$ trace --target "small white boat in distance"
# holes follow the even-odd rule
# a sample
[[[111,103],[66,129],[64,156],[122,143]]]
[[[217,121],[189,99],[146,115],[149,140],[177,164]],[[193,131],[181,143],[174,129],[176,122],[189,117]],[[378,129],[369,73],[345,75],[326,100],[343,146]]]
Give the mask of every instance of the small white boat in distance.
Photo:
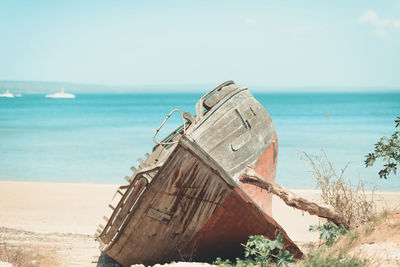
[[[5,98],[14,98],[15,97],[14,94],[10,93],[8,89],[5,93],[1,94],[0,93],[0,97]]]
[[[48,98],[75,98],[75,95],[74,94],[66,93],[64,92],[64,88],[62,88],[61,92],[60,92],[53,94],[49,94],[44,97]]]

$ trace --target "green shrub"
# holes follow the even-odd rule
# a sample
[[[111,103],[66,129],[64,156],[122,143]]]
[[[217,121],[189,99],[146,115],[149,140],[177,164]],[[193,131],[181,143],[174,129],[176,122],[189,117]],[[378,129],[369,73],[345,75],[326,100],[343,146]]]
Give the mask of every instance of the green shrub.
[[[245,260],[240,259],[236,257],[236,263],[234,263],[229,260],[222,260],[221,258],[217,258],[214,264],[225,267],[236,266],[240,267],[243,266],[257,266],[261,267],[272,266],[287,266],[291,263],[295,262],[293,255],[287,251],[284,250],[283,242],[283,238],[282,234],[278,234],[277,238],[273,241],[263,236],[259,235],[250,236],[248,242],[244,245],[245,251]]]
[[[316,225],[310,226],[309,231],[313,232],[317,232],[316,231],[320,232],[320,240],[323,240],[327,246],[331,246],[343,235],[347,233],[347,232],[346,228],[342,225],[336,226],[337,225],[324,224],[326,225],[318,226]]]

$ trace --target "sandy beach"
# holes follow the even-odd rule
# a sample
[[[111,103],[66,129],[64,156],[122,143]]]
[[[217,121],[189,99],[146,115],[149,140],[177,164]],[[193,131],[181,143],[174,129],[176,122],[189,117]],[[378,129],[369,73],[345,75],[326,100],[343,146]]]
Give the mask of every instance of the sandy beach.
[[[29,243],[54,250],[56,254],[67,262],[75,262],[73,266],[86,266],[95,265],[99,253],[98,246],[93,237],[99,223],[103,223],[102,216],[111,214],[108,206],[118,185],[106,184],[62,183],[38,182],[0,181],[0,242],[13,243],[17,245]],[[279,198],[273,197],[273,218],[280,223],[294,241],[301,244],[318,240],[318,234],[308,232],[309,225],[318,224],[319,218],[286,206]],[[400,207],[400,192],[375,192],[375,199],[379,209],[385,208],[392,209]],[[291,191],[298,195],[318,202],[319,190],[292,189]]]

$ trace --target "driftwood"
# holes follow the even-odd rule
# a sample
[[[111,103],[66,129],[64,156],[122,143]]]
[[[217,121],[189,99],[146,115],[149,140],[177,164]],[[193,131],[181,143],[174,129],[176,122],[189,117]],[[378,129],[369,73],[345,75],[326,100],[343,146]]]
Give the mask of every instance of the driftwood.
[[[240,174],[239,180],[243,183],[251,184],[261,188],[265,189],[269,192],[274,194],[281,198],[287,205],[301,210],[306,211],[312,215],[316,215],[323,218],[327,219],[333,223],[337,225],[342,224],[345,228],[350,229],[350,224],[347,219],[336,212],[331,208],[327,206],[323,206],[316,203],[295,195],[291,192],[278,184],[272,181],[268,181],[264,180],[251,168],[246,168],[245,172],[241,176]]]

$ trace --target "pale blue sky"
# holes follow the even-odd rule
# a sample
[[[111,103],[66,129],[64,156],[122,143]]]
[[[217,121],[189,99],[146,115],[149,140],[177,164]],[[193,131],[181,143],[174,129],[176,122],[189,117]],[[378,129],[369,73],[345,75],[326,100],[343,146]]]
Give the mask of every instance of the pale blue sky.
[[[206,83],[215,84],[231,78],[240,84],[276,87],[283,86],[305,87],[310,86],[371,86],[400,87],[400,1],[188,1],[0,1],[0,80],[36,80],[125,85]]]

